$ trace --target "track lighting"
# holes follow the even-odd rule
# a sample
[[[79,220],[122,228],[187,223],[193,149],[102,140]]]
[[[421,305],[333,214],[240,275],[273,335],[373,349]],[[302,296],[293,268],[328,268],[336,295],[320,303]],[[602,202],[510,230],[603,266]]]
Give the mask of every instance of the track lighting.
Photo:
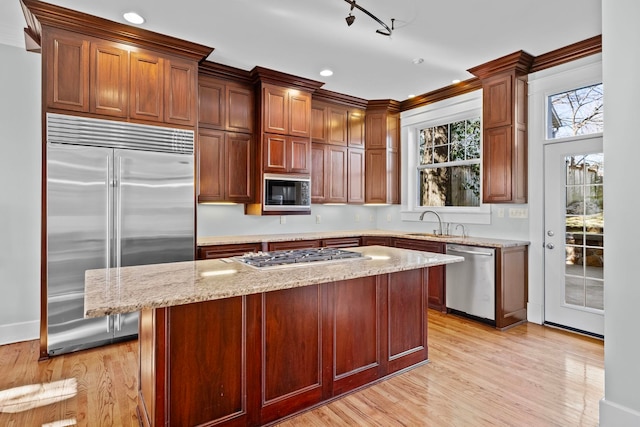
[[[349,3],[351,6],[349,14],[345,19],[349,27],[354,23],[355,19],[351,12],[356,8],[363,12],[385,28],[376,30],[376,33],[387,36],[391,36],[392,32],[394,29],[394,23],[395,19],[391,18],[391,28],[378,18],[374,15],[359,5],[356,4],[356,0],[345,0],[345,2]]]

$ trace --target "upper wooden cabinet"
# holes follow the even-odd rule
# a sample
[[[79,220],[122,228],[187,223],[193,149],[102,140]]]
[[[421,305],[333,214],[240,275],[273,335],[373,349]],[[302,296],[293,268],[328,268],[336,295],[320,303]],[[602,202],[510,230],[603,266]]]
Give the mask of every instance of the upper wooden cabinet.
[[[375,105],[366,111],[365,128],[365,202],[375,204],[400,204],[400,118],[396,102],[389,101],[381,105]]]
[[[313,142],[325,143],[328,144],[364,148],[364,122],[365,114],[364,110],[326,102],[316,101],[314,100],[312,105],[311,120],[311,137]]]
[[[148,121],[194,126],[196,122],[196,97],[197,63],[143,49],[133,49],[127,45],[55,28],[43,32],[43,51],[45,67],[44,83],[47,108]]]
[[[349,109],[348,114],[348,146],[356,148],[365,148],[365,111],[360,109]]]
[[[527,76],[533,60],[532,56],[522,51],[520,51],[468,70],[481,79],[483,91],[483,203],[527,203],[527,195]]]
[[[198,202],[235,202],[239,203],[250,202],[253,198],[253,173],[252,138],[250,134],[234,133],[203,128],[199,130],[197,158],[199,186],[198,191]]]
[[[310,174],[311,158],[311,144],[308,138],[302,138],[287,136],[268,134],[264,134],[262,143],[263,155],[263,169],[265,172],[306,174]]]
[[[311,115],[311,94],[300,90],[287,88],[265,83],[262,88],[262,128],[263,132],[270,133],[304,137],[310,137],[311,133],[311,127],[310,123]]]
[[[198,82],[199,117],[198,122],[200,127],[207,127],[236,132],[252,133],[254,129],[254,97],[252,87],[207,76],[200,75]]]

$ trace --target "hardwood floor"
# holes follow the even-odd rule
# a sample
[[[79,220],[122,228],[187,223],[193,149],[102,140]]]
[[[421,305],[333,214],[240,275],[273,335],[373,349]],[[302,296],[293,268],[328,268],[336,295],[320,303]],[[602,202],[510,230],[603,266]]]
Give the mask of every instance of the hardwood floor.
[[[524,324],[502,332],[476,322],[429,310],[429,363],[320,407],[281,422],[278,427],[317,426],[547,426],[598,426],[598,403],[604,392],[603,341],[533,324]],[[137,342],[133,341],[57,357],[38,363],[38,341],[0,346],[0,426],[137,426],[135,413],[137,381]],[[16,389],[29,384],[39,385],[36,391]]]

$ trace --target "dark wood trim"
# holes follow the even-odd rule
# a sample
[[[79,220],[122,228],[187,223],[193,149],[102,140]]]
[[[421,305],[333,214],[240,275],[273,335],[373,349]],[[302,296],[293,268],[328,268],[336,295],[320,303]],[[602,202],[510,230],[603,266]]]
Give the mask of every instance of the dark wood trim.
[[[41,44],[42,26],[50,26],[88,35],[103,39],[144,47],[156,51],[178,56],[198,62],[209,56],[213,52],[213,48],[179,39],[136,27],[127,25],[36,0],[21,0],[23,12],[29,29],[29,35],[36,43]]]
[[[257,66],[252,69],[250,73],[253,83],[268,83],[285,87],[298,89],[313,93],[325,83],[305,78],[258,66]]]
[[[569,62],[602,52],[602,34],[594,37],[581,41],[547,53],[537,56],[534,60],[530,70],[531,73],[539,71]]]
[[[199,64],[199,68],[198,70],[200,75],[208,76],[221,79],[250,84],[252,84],[252,77],[250,71],[245,70],[205,60]]]
[[[502,57],[477,66],[467,70],[469,72],[482,80],[501,72],[514,71],[518,74],[528,74],[535,57],[521,50]]]
[[[386,110],[391,113],[398,113],[401,111],[400,106],[400,102],[392,99],[383,99],[379,100],[369,100],[367,104],[367,110],[381,109]]]
[[[478,90],[482,88],[482,86],[479,78],[475,77],[459,83],[450,85],[406,100],[400,102],[400,111],[404,111],[416,108],[436,102]]]
[[[369,101],[365,99],[359,98],[341,93],[335,92],[320,88],[313,93],[313,100],[333,103],[337,103],[339,104],[362,109],[366,109]]]

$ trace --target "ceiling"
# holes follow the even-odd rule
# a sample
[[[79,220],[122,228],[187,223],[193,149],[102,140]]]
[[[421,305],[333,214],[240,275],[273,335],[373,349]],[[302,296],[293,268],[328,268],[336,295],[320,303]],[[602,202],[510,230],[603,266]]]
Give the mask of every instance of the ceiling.
[[[393,99],[402,101],[412,94],[418,95],[450,85],[453,79],[465,80],[473,76],[465,70],[519,50],[537,56],[582,40],[601,34],[601,0],[395,0],[356,0],[359,4],[391,27],[391,18],[395,18],[395,30],[390,38],[374,32],[381,26],[358,9],[353,10],[356,21],[348,27],[345,20],[351,6],[343,0],[118,0],[100,1],[78,0],[53,0],[46,2],[122,23],[122,13],[133,9],[147,18],[142,28],[209,46],[215,49],[208,60],[246,70],[259,66],[323,82],[325,89],[366,99]],[[18,0],[1,0],[0,5],[0,43],[24,47],[23,29],[25,22]],[[332,77],[320,77],[319,71],[328,67],[335,72]],[[414,64],[415,58],[423,58],[423,63]]]

